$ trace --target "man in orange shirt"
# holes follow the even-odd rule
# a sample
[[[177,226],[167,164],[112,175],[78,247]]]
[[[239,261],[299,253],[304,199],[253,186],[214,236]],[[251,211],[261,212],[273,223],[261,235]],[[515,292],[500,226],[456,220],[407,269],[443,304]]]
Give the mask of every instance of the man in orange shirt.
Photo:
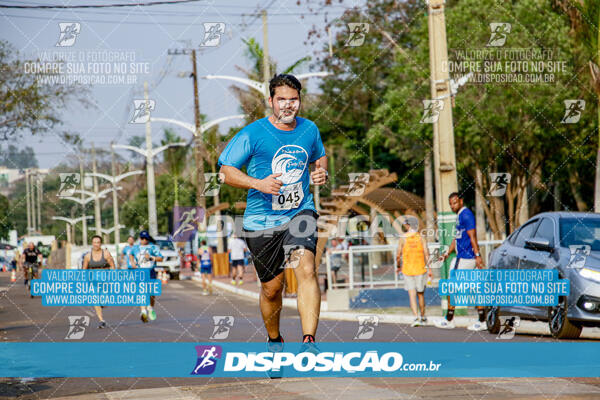
[[[427,280],[427,274],[431,279],[432,273],[426,261],[429,257],[429,254],[426,241],[417,231],[418,222],[415,217],[409,220],[405,218],[402,225],[406,233],[399,241],[397,255],[397,260],[398,270],[402,272],[404,276],[404,286],[409,294],[410,306],[414,316],[414,320],[411,326],[415,327],[426,323],[424,293]],[[417,296],[420,310],[420,316],[419,318],[417,307]]]

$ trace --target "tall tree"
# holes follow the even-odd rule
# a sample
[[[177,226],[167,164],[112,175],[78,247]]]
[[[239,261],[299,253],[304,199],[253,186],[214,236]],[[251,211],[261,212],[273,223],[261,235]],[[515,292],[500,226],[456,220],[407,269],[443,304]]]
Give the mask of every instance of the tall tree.
[[[0,118],[0,141],[6,140],[27,131],[33,134],[47,132],[51,130],[56,131],[62,122],[62,111],[71,100],[76,100],[80,104],[88,107],[91,103],[87,99],[88,89],[80,85],[60,84],[52,83],[51,78],[55,77],[58,73],[30,73],[24,66],[29,65],[35,65],[38,60],[21,60],[16,50],[8,42],[0,40],[0,98],[0,104],[2,104],[2,114]]]

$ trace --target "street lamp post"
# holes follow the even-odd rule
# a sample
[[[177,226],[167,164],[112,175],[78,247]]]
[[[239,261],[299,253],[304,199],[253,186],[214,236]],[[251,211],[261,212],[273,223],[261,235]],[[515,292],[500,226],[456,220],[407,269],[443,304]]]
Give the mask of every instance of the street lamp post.
[[[85,215],[85,205],[90,202],[95,200],[95,196],[93,192],[89,192],[84,190],[78,190],[75,192],[81,194],[81,198],[77,198],[72,196],[62,196],[61,199],[73,201],[81,205],[82,207],[84,217]],[[88,218],[81,219],[83,223],[82,232],[82,243],[84,246],[87,245],[87,220]],[[91,193],[91,196],[85,197],[84,196],[87,192],[87,194]]]
[[[101,178],[108,180],[111,184],[113,189],[113,218],[114,224],[111,233],[114,229],[114,243],[115,241],[117,256],[119,252],[120,234],[119,229],[116,229],[117,226],[121,227],[119,220],[118,196],[117,191],[117,183],[126,178],[130,176],[142,174],[145,172],[141,170],[132,171],[119,175],[115,176],[116,171],[116,167],[114,161],[114,151],[113,156],[112,176],[100,173],[91,173],[85,174],[91,176]],[[103,234],[106,230],[102,230]]]
[[[156,122],[164,122],[173,124],[182,127],[192,133],[194,140],[201,140],[203,133],[213,126],[225,121],[235,119],[242,119],[246,117],[246,114],[238,114],[214,119],[201,125],[197,129],[195,125],[181,121],[169,118],[151,117],[149,121]],[[217,234],[218,238],[217,245],[217,252],[221,254],[224,250],[222,235],[220,235],[220,223],[217,223]],[[214,195],[215,206],[219,204],[219,197],[218,192]],[[218,209],[215,214],[220,217],[220,212]],[[199,194],[203,196],[203,192]],[[206,216],[206,211],[204,215]]]
[[[71,218],[56,216],[52,217],[53,220],[58,220],[66,222],[67,226],[67,241],[68,243],[72,243],[72,239],[73,235],[72,236],[71,230],[74,229],[75,224],[81,221],[83,221],[89,219],[93,219],[93,216],[84,216],[76,218]]]
[[[155,192],[155,187],[153,161],[155,156],[161,152],[171,147],[184,146],[188,144],[184,142],[172,143],[155,148],[152,147],[151,138],[147,137],[146,149],[139,148],[134,146],[113,144],[111,148],[127,149],[138,153],[142,155],[146,158],[146,169],[148,190],[148,217],[149,231],[152,236],[158,235],[157,216]]]

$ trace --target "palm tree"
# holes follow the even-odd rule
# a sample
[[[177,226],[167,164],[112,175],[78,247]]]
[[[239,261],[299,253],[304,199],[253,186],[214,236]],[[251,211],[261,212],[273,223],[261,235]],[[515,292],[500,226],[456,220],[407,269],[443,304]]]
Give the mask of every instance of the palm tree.
[[[246,122],[250,123],[265,116],[265,102],[262,93],[254,89],[232,85],[230,88],[238,99],[243,112],[247,115]],[[247,47],[244,54],[251,64],[251,68],[247,69],[236,65],[236,68],[241,72],[249,79],[261,82],[263,81],[263,50],[259,43],[253,37],[247,40],[243,39]],[[296,61],[291,65],[284,69],[281,73],[290,73],[303,64],[311,59],[308,55]],[[270,59],[270,71],[277,71],[277,64]]]

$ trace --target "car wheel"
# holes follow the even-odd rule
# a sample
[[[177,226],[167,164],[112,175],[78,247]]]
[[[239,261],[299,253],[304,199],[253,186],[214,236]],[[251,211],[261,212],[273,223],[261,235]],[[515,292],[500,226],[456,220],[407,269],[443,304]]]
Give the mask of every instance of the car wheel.
[[[487,328],[489,333],[494,334],[498,334],[500,330],[499,307],[497,306],[490,307],[486,307],[486,313],[487,311],[486,320]]]
[[[575,339],[579,337],[582,330],[582,326],[569,320],[567,315],[568,307],[568,300],[566,296],[560,296],[559,301],[557,305],[549,308],[548,315],[548,322],[550,331],[553,337],[560,339]]]
[[[172,272],[168,273],[170,274],[170,279],[173,280],[179,280],[179,274],[180,276],[179,272]]]

